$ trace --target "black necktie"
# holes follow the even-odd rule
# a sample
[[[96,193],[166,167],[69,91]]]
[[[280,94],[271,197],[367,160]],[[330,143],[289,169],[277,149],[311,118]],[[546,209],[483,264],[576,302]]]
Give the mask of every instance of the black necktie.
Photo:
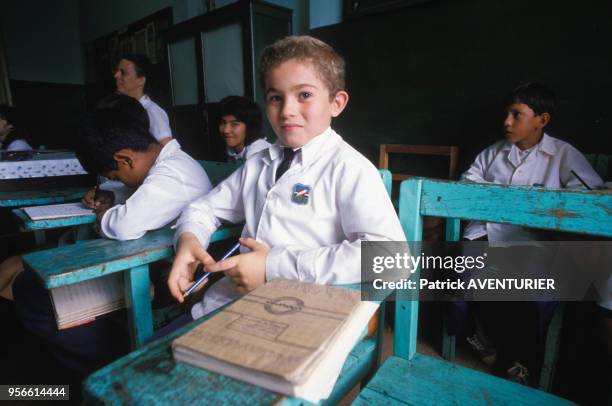
[[[276,173],[275,182],[279,180],[286,171],[288,170],[297,151],[295,151],[291,148],[287,147],[283,147],[283,160],[277,169]]]

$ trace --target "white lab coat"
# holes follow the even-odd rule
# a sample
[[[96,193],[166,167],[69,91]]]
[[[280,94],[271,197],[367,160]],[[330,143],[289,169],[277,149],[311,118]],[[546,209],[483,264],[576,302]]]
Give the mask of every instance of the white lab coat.
[[[209,192],[212,188],[210,181],[200,164],[183,151],[176,140],[171,140],[162,149],[144,181],[123,204],[119,204],[109,209],[104,215],[101,222],[102,233],[108,238],[122,240],[128,240],[140,238],[148,231],[160,228],[175,220],[186,206],[195,199]]]
[[[251,237],[271,247],[266,261],[266,280],[281,278],[308,281],[323,284],[344,284],[360,282],[360,240],[387,241],[406,241],[400,224],[377,169],[330,128],[301,148],[288,171],[274,184],[274,175],[282,160],[282,147],[278,142],[247,160],[241,170],[237,171],[207,195],[190,204],[178,220],[175,244],[181,234],[188,232],[195,234],[203,246],[207,246],[211,235],[223,220],[234,223],[246,221],[242,236]],[[231,282],[225,277],[207,292],[203,301],[192,308],[192,317],[197,318],[237,297]],[[308,198],[300,200],[304,195],[307,190]]]
[[[169,124],[169,118],[165,111],[158,105],[150,99],[148,95],[144,95],[138,100],[147,112],[149,119],[149,132],[159,141],[165,138],[172,137],[172,133]]]
[[[265,138],[261,138],[254,141],[249,145],[247,146],[239,153],[234,152],[234,150],[230,148],[226,148],[226,151],[229,157],[235,160],[244,160],[248,159],[254,155],[261,150],[269,148],[271,145]]]
[[[469,169],[462,175],[461,180],[482,183],[491,183],[505,185],[537,186],[555,188],[584,188],[583,184],[571,173],[572,169],[593,189],[601,186],[603,182],[598,175],[580,152],[569,144],[561,140],[543,134],[542,138],[529,154],[521,160],[520,150],[517,146],[504,141],[497,142],[480,153]],[[538,239],[536,232],[524,227],[492,223],[470,222],[465,229],[464,237],[471,240],[487,235],[490,241],[529,241]]]

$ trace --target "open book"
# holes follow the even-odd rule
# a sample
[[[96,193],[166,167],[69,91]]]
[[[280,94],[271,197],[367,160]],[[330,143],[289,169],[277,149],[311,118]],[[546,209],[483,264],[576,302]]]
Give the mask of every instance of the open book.
[[[27,207],[23,209],[28,216],[33,220],[41,220],[61,218],[83,216],[93,215],[94,214],[93,210],[88,209],[81,203],[67,203],[63,204],[48,205]]]
[[[329,396],[338,377],[345,360],[367,326],[369,320],[379,306],[375,303],[361,301],[359,291],[289,280],[274,280],[248,294],[197,327],[175,340],[172,344],[175,359],[263,387],[287,395],[299,397],[314,403]]]
[[[96,317],[125,307],[123,283],[123,274],[119,272],[110,275],[52,289],[50,291],[51,296],[58,329],[64,329],[85,323],[92,320]]]

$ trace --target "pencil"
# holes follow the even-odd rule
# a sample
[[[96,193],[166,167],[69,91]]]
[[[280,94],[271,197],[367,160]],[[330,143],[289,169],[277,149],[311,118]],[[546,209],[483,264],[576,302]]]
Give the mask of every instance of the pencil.
[[[210,272],[206,272],[203,276],[198,279],[184,294],[184,298],[188,296],[190,294],[209,277],[211,273]],[[233,247],[228,250],[224,256],[219,260],[222,261],[226,259],[231,255],[240,247],[240,243],[236,243]],[[196,272],[203,267],[201,263],[196,270]]]
[[[571,173],[585,186],[588,190],[592,190],[592,189],[574,170],[571,170]]]
[[[98,174],[94,192],[94,205],[98,198],[98,194],[100,183],[100,177]]]

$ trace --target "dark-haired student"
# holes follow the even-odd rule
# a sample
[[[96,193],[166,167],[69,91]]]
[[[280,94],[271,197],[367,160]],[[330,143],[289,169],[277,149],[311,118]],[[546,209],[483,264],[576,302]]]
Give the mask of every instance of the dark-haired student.
[[[152,65],[149,59],[145,55],[139,54],[127,54],[122,56],[119,60],[114,76],[117,92],[131,97],[139,101],[145,109],[148,115],[150,124],[149,130],[152,135],[163,145],[172,138],[172,133],[169,124],[168,116],[165,111],[150,98],[146,92],[151,86]]]
[[[191,201],[207,193],[211,188],[210,181],[201,166],[181,149],[174,139],[162,147],[142,124],[142,115],[146,116],[146,112],[138,102],[126,96],[116,96],[121,99],[114,107],[96,111],[82,128],[80,144],[77,156],[87,171],[115,179],[134,189],[133,194],[123,203],[112,205],[112,197],[105,197],[93,203],[97,214],[102,234],[109,238],[124,240],[138,238],[150,230],[156,229],[171,223]],[[32,272],[22,271],[14,280],[11,293],[14,298],[17,315],[25,328],[42,339],[45,344],[62,365],[83,376],[111,361],[129,350],[128,335],[124,324],[111,315],[97,319],[92,323],[58,331],[48,292]],[[133,111],[140,112],[140,118],[133,116]]]
[[[17,110],[13,107],[6,105],[0,105],[0,149],[8,151],[30,151],[32,148],[27,141],[27,139],[17,117]]]
[[[505,138],[482,151],[461,178],[465,181],[506,185],[517,185],[556,188],[584,188],[582,181],[594,189],[604,184],[601,179],[579,151],[568,143],[548,135],[545,131],[555,109],[556,99],[552,90],[542,84],[530,82],[522,84],[511,91],[504,99],[506,115],[503,123]],[[555,302],[542,300],[535,302],[495,302],[479,303],[469,306],[464,302],[452,302],[449,333],[466,335],[467,341],[485,363],[492,365],[498,361],[506,364],[509,379],[525,384],[534,384],[538,381],[536,372],[540,365],[546,330],[554,312]],[[480,240],[514,242],[543,240],[547,238],[536,230],[518,226],[472,221],[467,224],[463,236],[465,240]],[[491,329],[491,317],[504,322]],[[485,334],[497,336],[499,342],[492,343]],[[501,361],[498,356],[498,348],[502,354]],[[474,310],[475,319],[468,309]]]
[[[219,132],[226,145],[227,154],[229,162],[244,161],[259,151],[269,148],[271,144],[266,139],[262,132],[262,115],[258,106],[254,101],[242,96],[228,96],[220,101],[221,109],[221,120],[219,124]]]

